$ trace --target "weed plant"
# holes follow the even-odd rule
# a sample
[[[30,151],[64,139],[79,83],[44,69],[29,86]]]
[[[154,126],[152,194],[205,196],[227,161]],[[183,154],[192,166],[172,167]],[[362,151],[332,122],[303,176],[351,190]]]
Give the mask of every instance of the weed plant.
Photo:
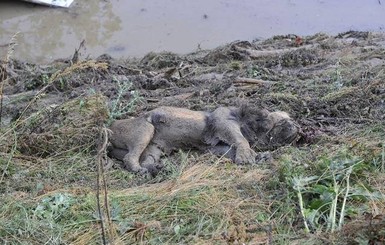
[[[109,115],[109,119],[107,124],[109,125],[113,120],[123,118],[121,117],[126,116],[128,115],[134,111],[136,107],[136,105],[141,99],[138,92],[139,91],[133,90],[133,85],[131,81],[125,80],[122,81],[117,79],[116,77],[113,77],[113,81],[116,82],[117,86],[117,95],[115,99],[111,102]],[[124,101],[123,96],[128,93],[129,93],[131,98],[127,101]]]

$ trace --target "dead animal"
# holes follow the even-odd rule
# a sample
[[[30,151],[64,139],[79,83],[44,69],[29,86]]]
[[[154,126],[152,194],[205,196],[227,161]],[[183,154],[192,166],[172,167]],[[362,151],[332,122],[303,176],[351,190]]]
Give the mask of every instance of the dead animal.
[[[112,134],[110,138],[111,147],[108,155],[123,161],[125,168],[133,172],[156,175],[161,167],[159,161],[162,154],[168,154],[178,149],[195,149],[225,156],[231,159],[237,164],[255,164],[256,154],[252,148],[259,149],[265,149],[280,146],[291,143],[296,139],[299,132],[299,127],[287,113],[281,111],[271,112],[264,109],[258,109],[251,106],[241,106],[240,108],[232,107],[220,107],[212,112],[194,111],[188,109],[172,107],[160,107],[135,118],[120,120],[115,121],[111,126]]]

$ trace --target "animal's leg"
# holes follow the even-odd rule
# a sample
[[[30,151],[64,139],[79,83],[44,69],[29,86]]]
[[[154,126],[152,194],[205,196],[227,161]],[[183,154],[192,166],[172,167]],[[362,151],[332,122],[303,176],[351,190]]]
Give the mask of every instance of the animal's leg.
[[[234,147],[232,147],[226,144],[220,144],[213,146],[208,149],[208,153],[209,152],[212,154],[219,156],[224,156],[231,159],[235,159],[235,151]]]
[[[113,157],[119,160],[123,161],[124,156],[128,153],[128,150],[119,148],[112,147],[109,152],[109,156]]]
[[[147,168],[141,166],[139,161],[142,154],[146,148],[149,144],[154,134],[155,129],[153,125],[147,122],[146,122],[141,125],[138,125],[137,131],[144,132],[134,139],[132,138],[128,139],[126,144],[128,149],[128,153],[123,158],[124,165],[128,170],[139,173],[144,174],[148,173]]]
[[[256,153],[251,149],[248,141],[243,135],[241,131],[239,122],[237,120],[232,114],[230,108],[219,108],[212,113],[212,126],[215,131],[213,136],[221,141],[235,148],[235,163],[240,164],[251,164],[255,163]]]
[[[161,149],[154,144],[150,144],[146,149],[143,154],[142,157],[141,166],[145,168],[150,172],[152,176],[155,176],[160,170],[163,166],[159,163],[160,158],[162,154],[162,153]]]

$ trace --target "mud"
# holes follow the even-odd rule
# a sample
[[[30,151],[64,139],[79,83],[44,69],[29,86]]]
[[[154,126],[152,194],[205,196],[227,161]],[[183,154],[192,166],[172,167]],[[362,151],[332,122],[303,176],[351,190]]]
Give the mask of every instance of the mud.
[[[379,1],[372,1],[364,4],[358,0],[333,1],[329,0],[319,1],[293,0],[259,1],[245,0],[241,1],[227,0],[203,1],[180,1],[168,0],[157,3],[150,1],[89,0],[77,1],[68,9],[49,8],[16,1],[1,0],[0,5],[0,57],[6,52],[6,45],[15,33],[19,33],[17,39],[18,47],[15,52],[15,58],[36,63],[49,63],[56,59],[68,57],[84,39],[86,49],[81,51],[85,57],[90,56],[94,58],[102,54],[106,53],[116,58],[132,56],[140,57],[151,51],[168,51],[184,54],[201,49],[211,49],[234,40],[252,40],[270,37],[274,35],[294,33],[300,35],[310,35],[320,31],[334,35],[348,30],[377,31],[384,30],[385,17],[384,12],[385,5]]]
[[[17,119],[22,113],[24,117],[45,107],[61,104],[69,100],[100,94],[106,97],[106,103],[112,104],[119,96],[123,99],[120,106],[131,103],[132,99],[137,99],[133,110],[128,110],[116,116],[117,119],[135,115],[162,105],[184,107],[197,110],[212,110],[219,106],[231,106],[247,102],[263,108],[286,111],[311,132],[331,132],[336,133],[350,125],[363,125],[374,122],[382,123],[385,118],[385,87],[383,80],[385,35],[380,33],[358,32],[349,32],[334,36],[320,34],[301,38],[301,43],[296,36],[277,36],[263,41],[249,42],[245,41],[232,43],[210,51],[203,51],[181,56],[171,53],[150,53],[141,59],[117,60],[105,55],[98,58],[97,63],[107,65],[108,69],[103,69],[94,64],[83,69],[76,69],[59,79],[49,82],[56,71],[71,68],[71,60],[65,60],[44,66],[13,60],[5,64],[7,77],[4,83],[3,92],[2,125],[4,126]],[[129,89],[122,89],[124,85]]]

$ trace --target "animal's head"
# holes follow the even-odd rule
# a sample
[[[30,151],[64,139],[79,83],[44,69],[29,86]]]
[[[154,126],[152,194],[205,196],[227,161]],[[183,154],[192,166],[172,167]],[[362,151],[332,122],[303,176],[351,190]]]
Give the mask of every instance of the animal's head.
[[[270,145],[274,146],[278,146],[292,143],[297,137],[299,132],[299,127],[297,123],[285,112],[279,111],[275,111],[277,112],[272,112],[268,114],[266,121],[267,129],[265,136],[264,143]]]
[[[262,150],[276,148],[276,147],[292,143],[298,136],[300,130],[298,125],[286,112],[278,111],[274,112],[270,112],[266,110],[257,110],[247,110],[248,115],[244,114],[241,118],[241,129],[243,134],[249,141],[252,146],[258,149],[258,148]]]

